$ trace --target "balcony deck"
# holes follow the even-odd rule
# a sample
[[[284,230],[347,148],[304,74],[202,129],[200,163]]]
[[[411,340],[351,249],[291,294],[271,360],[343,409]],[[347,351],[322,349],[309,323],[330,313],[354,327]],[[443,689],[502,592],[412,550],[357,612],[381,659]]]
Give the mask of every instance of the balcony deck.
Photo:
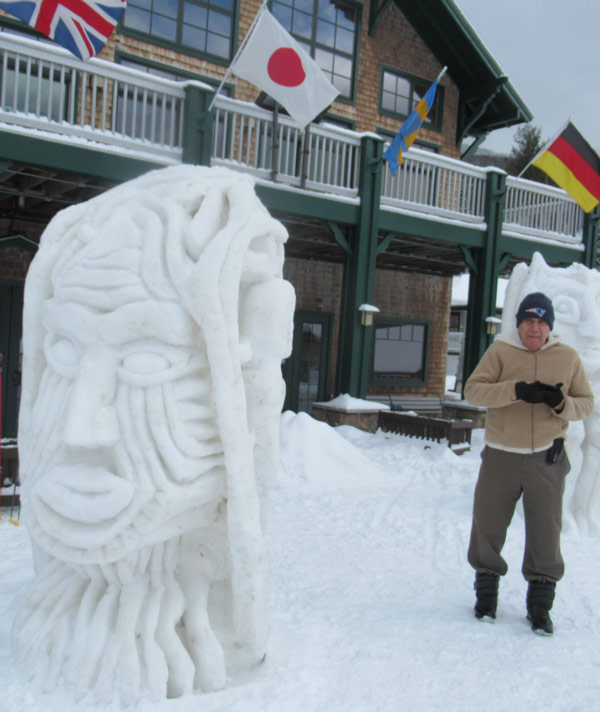
[[[176,164],[183,161],[186,105],[190,88],[212,94],[213,88],[198,82],[176,82],[98,59],[81,62],[60,47],[7,33],[0,33],[0,132],[25,135],[164,165]],[[299,131],[287,117],[280,116],[274,126],[273,114],[252,104],[218,96],[214,111],[210,163],[253,174],[259,182],[284,189],[304,191],[333,200],[358,203],[362,139],[366,135],[329,125],[310,125],[307,131]],[[485,230],[485,194],[488,169],[412,148],[395,178],[384,166],[380,204],[382,210]],[[508,177],[503,232],[507,236],[583,249],[583,212],[564,191],[525,180]]]

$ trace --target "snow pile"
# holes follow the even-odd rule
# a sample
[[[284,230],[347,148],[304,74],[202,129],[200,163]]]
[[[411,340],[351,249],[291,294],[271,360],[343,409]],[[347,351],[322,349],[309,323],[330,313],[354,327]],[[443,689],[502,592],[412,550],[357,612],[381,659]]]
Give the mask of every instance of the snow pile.
[[[319,422],[312,426],[305,415],[285,415],[282,430],[283,465],[268,505],[265,548],[269,587],[270,636],[265,662],[221,691],[123,708],[140,712],[431,712],[529,712],[533,710],[594,712],[598,709],[600,660],[598,604],[600,540],[569,533],[562,536],[567,575],[559,584],[553,614],[556,630],[553,639],[534,635],[525,617],[526,584],[520,573],[524,533],[518,516],[510,527],[504,553],[510,568],[501,582],[498,618],[494,626],[474,619],[473,573],[466,560],[473,494],[482,443],[482,430],[474,430],[472,450],[458,457],[446,445],[388,433],[371,434],[346,426],[333,429]],[[0,599],[4,605],[0,624],[0,685],[3,709],[27,712],[91,712],[87,705],[73,705],[60,691],[40,696],[19,679],[8,645],[10,626],[24,588],[32,579],[31,554],[25,525],[13,528],[4,518],[0,523]],[[346,455],[338,462],[341,451],[340,437],[345,441]],[[116,712],[119,704],[96,708]]]
[[[370,410],[376,411],[383,410],[389,410],[389,405],[369,400],[361,399],[353,397],[346,393],[347,394],[342,394],[326,402],[321,403],[317,403],[317,405],[322,405],[345,411]]]

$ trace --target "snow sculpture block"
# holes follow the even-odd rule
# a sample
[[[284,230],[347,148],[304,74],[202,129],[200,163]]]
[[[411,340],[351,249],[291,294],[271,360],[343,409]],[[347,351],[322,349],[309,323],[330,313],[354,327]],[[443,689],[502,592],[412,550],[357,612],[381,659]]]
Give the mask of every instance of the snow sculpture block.
[[[571,422],[569,426],[566,447],[572,469],[567,479],[564,501],[564,527],[576,528],[582,533],[588,535],[600,535],[600,273],[576,263],[564,268],[549,267],[540,253],[535,253],[529,267],[523,263],[517,265],[513,271],[507,287],[503,310],[502,331],[506,332],[515,329],[515,316],[519,303],[526,294],[541,291],[552,299],[555,313],[554,332],[566,343],[576,348],[581,358],[595,397],[595,405],[592,413],[586,420]]]
[[[185,166],[157,170],[56,215],[47,228],[27,279],[25,300],[23,387],[19,437],[24,510],[34,547],[35,578],[14,626],[14,643],[24,671],[41,680],[46,690],[63,685],[95,701],[136,702],[222,688],[229,675],[260,662],[266,651],[266,619],[260,507],[261,494],[278,466],[278,428],[284,392],[280,363],[290,352],[295,297],[291,285],[282,279],[284,227],[270,216],[255,194],[251,178],[225,170]]]

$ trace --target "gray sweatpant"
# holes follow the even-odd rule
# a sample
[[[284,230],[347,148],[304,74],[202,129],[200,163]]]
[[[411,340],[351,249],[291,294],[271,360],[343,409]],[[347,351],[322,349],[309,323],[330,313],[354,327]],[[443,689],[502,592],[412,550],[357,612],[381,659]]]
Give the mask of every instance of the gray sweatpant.
[[[564,449],[555,465],[546,464],[546,451],[532,454],[518,454],[485,447],[481,454],[482,461],[474,496],[472,528],[467,560],[476,571],[504,575],[509,568],[501,555],[508,527],[512,519],[517,502],[522,494],[525,522],[525,548],[522,566],[522,573],[527,581],[539,579],[558,582],[564,574],[564,563],[560,549],[560,535],[562,523],[562,500],[566,476],[571,468]]]

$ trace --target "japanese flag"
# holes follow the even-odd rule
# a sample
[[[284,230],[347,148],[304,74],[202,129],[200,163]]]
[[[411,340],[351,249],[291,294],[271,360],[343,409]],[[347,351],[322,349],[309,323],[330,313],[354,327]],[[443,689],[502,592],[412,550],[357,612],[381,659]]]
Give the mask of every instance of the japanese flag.
[[[314,118],[330,105],[339,92],[331,83],[316,63],[300,45],[275,19],[265,7],[261,12],[254,29],[241,54],[232,64],[230,70],[237,76],[247,80],[263,90],[286,109],[298,127],[303,128]]]

